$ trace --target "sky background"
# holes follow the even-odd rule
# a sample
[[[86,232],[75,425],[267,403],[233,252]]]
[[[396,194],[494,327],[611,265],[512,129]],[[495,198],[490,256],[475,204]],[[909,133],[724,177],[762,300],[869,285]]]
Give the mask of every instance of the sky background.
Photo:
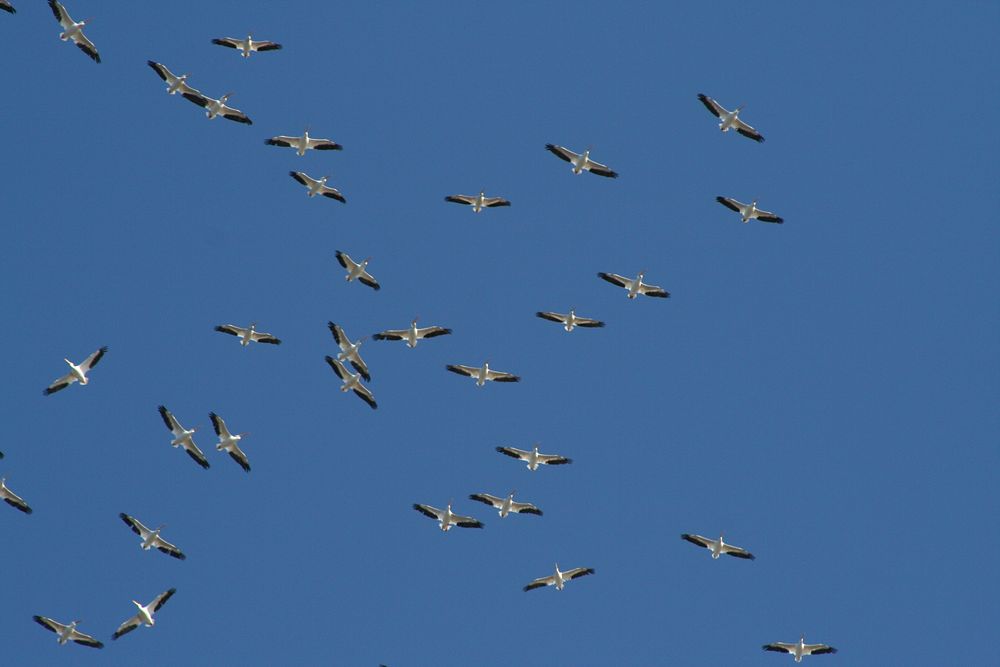
[[[16,0],[17,15],[0,14],[0,59],[4,64],[0,300],[5,335],[3,476],[36,510],[30,517],[0,506],[3,662],[12,665],[128,665],[545,666],[786,664],[790,658],[761,652],[762,643],[806,639],[839,647],[823,664],[984,665],[996,660],[998,515],[1000,183],[995,2],[923,3],[544,3],[288,2],[68,3],[103,56],[100,66],[58,38],[59,27],[42,0]],[[417,317],[455,332],[419,345],[365,341],[378,411],[343,393],[322,356],[336,352],[325,322],[338,321],[354,339]],[[166,92],[146,60],[161,62],[213,98],[228,92],[254,125],[206,120],[202,109]],[[155,408],[161,403],[192,426],[213,467],[205,472],[173,447]],[[701,91],[742,113],[767,138],[763,145],[726,133],[695,98]],[[248,435],[249,476],[213,447],[209,410]],[[485,529],[442,532],[409,505],[449,501],[485,522]],[[103,651],[65,646],[30,621],[34,613],[72,621],[108,644]],[[577,175],[543,148],[549,142],[584,150],[622,174],[617,180]],[[118,512],[157,527],[189,555],[184,563],[140,548]],[[88,385],[43,398],[47,384],[103,344],[110,348]],[[630,300],[594,273],[642,271],[673,298]],[[493,448],[536,443],[575,462],[531,473]],[[305,129],[344,144],[344,152],[297,155],[263,140]],[[720,533],[757,554],[755,562],[712,558],[677,536]],[[514,490],[546,515],[500,517],[466,495]],[[109,636],[135,609],[171,586],[178,592],[147,627],[112,643]],[[444,370],[445,363],[480,364],[523,375],[520,385],[476,385]],[[598,571],[561,591],[520,589],[556,563]],[[741,222],[715,196],[752,200],[786,218],[783,226]],[[244,348],[212,327],[253,321],[285,344]],[[248,33],[286,47],[245,60],[209,39]],[[334,251],[370,260],[382,291],[344,282]],[[328,176],[349,202],[307,198],[288,170]],[[605,329],[566,332],[532,313],[569,310],[608,321]],[[442,197],[484,189],[514,203],[476,215]]]

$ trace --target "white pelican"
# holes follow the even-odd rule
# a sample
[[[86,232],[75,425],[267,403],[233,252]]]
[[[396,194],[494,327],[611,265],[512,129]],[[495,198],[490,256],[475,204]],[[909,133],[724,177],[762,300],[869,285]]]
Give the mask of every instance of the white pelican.
[[[7,0],[0,0],[0,10],[6,11],[10,13],[16,13],[16,10],[12,4]]]
[[[5,478],[0,478],[0,499],[13,507],[26,514],[31,514],[33,511],[31,507],[21,498],[9,489],[5,483]]]
[[[414,509],[428,517],[437,520],[440,525],[440,529],[445,532],[456,526],[464,528],[483,528],[483,523],[471,517],[454,514],[451,510],[452,503],[449,502],[446,509],[442,510],[428,505],[420,504],[412,504]]]
[[[364,338],[360,339],[353,344],[340,326],[330,321],[328,327],[341,351],[336,358],[341,361],[348,361],[355,370],[359,372],[362,378],[366,381],[371,381],[369,370],[366,364],[360,356],[359,349],[363,342]]]
[[[312,197],[319,195],[337,200],[342,203],[346,203],[346,198],[335,188],[326,185],[329,176],[324,176],[317,180],[308,175],[303,172],[297,171],[289,171],[289,175],[295,180],[301,184],[307,187],[307,196]]]
[[[231,434],[222,418],[212,411],[209,416],[216,434],[219,438],[219,442],[215,445],[218,451],[224,451],[228,452],[231,458],[238,463],[245,472],[250,472],[250,465],[247,456],[240,448],[238,442],[249,433]]]
[[[598,272],[597,276],[612,284],[625,288],[629,299],[634,299],[640,294],[646,296],[664,298],[670,298],[670,293],[661,287],[642,282],[645,272],[640,272],[635,279],[630,279],[617,274],[611,273]]]
[[[125,524],[129,526],[134,533],[140,536],[141,540],[140,544],[140,548],[147,551],[154,548],[174,558],[181,560],[185,560],[186,556],[179,548],[160,537],[160,532],[165,526],[162,525],[155,530],[149,529],[136,519],[128,514],[120,513],[119,516]]]
[[[714,540],[698,535],[685,533],[681,535],[681,538],[691,543],[709,550],[713,559],[717,559],[723,554],[743,559],[754,560],[755,556],[744,549],[724,542],[721,534],[718,540]]]
[[[595,162],[589,158],[590,151],[589,147],[583,154],[578,154],[561,146],[550,144],[546,144],[546,149],[561,159],[571,163],[573,174],[579,174],[585,170],[597,175],[612,178],[617,178],[619,174],[605,165]]]
[[[555,564],[555,574],[538,578],[522,588],[526,592],[538,588],[549,586],[555,586],[556,590],[562,590],[566,582],[570,580],[595,573],[594,568],[573,568],[566,571],[560,571],[558,563]]]
[[[420,328],[416,327],[417,319],[414,317],[409,328],[402,330],[386,330],[373,335],[373,340],[405,340],[408,347],[414,348],[419,340],[425,338],[430,338],[443,335],[448,335],[452,333],[451,329],[438,326],[432,326]]]
[[[720,119],[719,127],[722,132],[726,132],[733,128],[740,134],[758,142],[764,142],[764,137],[752,127],[737,117],[743,107],[741,106],[730,112],[723,107],[710,97],[699,93],[698,98],[712,114]]]
[[[189,75],[185,74],[179,76],[175,75],[165,66],[149,59],[147,63],[167,84],[167,93],[174,96],[177,92],[186,93],[192,93],[200,96],[201,93],[187,84],[186,81]]]
[[[761,221],[780,224],[784,222],[782,218],[770,212],[756,208],[757,200],[753,200],[751,204],[744,204],[732,198],[717,196],[716,201],[734,211],[740,213],[743,223],[747,223],[750,219],[756,219]]]
[[[132,599],[133,604],[138,608],[138,612],[120,625],[113,635],[113,639],[115,640],[133,630],[141,625],[151,627],[155,625],[154,613],[158,611],[176,592],[176,588],[172,588],[155,597],[149,604],[143,605]]]
[[[226,103],[233,93],[228,93],[217,99],[211,98],[197,91],[183,92],[182,96],[205,109],[207,118],[211,120],[220,115],[226,119],[245,124],[252,125],[252,122],[247,115],[238,109],[228,106]]]
[[[250,34],[245,40],[229,37],[212,39],[212,43],[217,45],[240,50],[243,57],[248,58],[252,52],[261,51],[261,52],[282,49],[282,45],[277,42],[253,40]]]
[[[768,651],[788,653],[794,656],[795,662],[801,662],[802,657],[810,655],[830,654],[837,653],[837,649],[831,646],[823,644],[805,644],[804,639],[804,634],[797,643],[775,642],[761,646],[764,651]]]
[[[537,443],[531,452],[511,447],[501,446],[495,447],[496,451],[510,457],[518,459],[527,462],[527,468],[532,471],[536,471],[539,465],[563,465],[572,463],[572,459],[558,455],[544,454],[540,453]]]
[[[231,324],[219,325],[214,328],[215,331],[239,337],[241,346],[246,347],[252,342],[279,345],[281,344],[281,340],[268,333],[258,332],[255,328],[257,323],[251,323],[249,328],[243,328]]]
[[[500,197],[486,197],[484,189],[477,195],[451,195],[445,197],[445,201],[472,206],[473,213],[480,213],[483,208],[496,207],[508,207],[511,205],[510,201]]]
[[[50,618],[37,615],[32,616],[36,623],[58,635],[58,644],[63,645],[70,641],[86,646],[100,649],[105,645],[91,636],[83,633],[75,629],[80,621],[74,621],[67,625],[57,622]]]
[[[367,258],[360,263],[354,262],[349,255],[341,251],[337,250],[335,254],[337,259],[341,266],[347,270],[346,281],[350,282],[356,279],[360,282],[370,287],[376,291],[380,289],[380,285],[374,277],[365,270],[371,258]]]
[[[52,382],[43,392],[44,395],[50,395],[63,389],[75,382],[79,382],[82,385],[86,385],[90,382],[87,374],[92,368],[96,366],[105,354],[108,346],[104,346],[94,352],[78,365],[75,365],[67,359],[63,358],[70,368],[70,372]]]
[[[310,137],[308,130],[305,130],[303,135],[294,137],[282,135],[277,136],[267,139],[265,143],[269,145],[283,147],[290,147],[295,149],[298,156],[304,156],[307,150],[342,150],[343,146],[329,139],[319,139]]]
[[[475,379],[477,386],[482,387],[487,381],[506,382],[519,382],[521,378],[510,373],[492,370],[490,369],[488,360],[480,368],[457,364],[450,364],[446,365],[447,370],[457,374],[464,375]]]
[[[48,4],[63,30],[59,38],[64,41],[71,40],[84,52],[96,62],[101,63],[100,56],[95,46],[83,33],[83,28],[91,19],[75,22],[70,16],[62,4],[56,0],[49,0]]]
[[[599,320],[581,317],[575,315],[575,310],[571,309],[567,315],[546,311],[536,312],[536,316],[543,319],[563,324],[565,331],[570,332],[576,327],[593,328],[605,327],[605,323]]]
[[[174,437],[171,442],[172,447],[182,446],[188,455],[204,469],[208,469],[210,465],[207,459],[202,452],[193,441],[193,435],[197,429],[196,427],[189,430],[184,429],[168,409],[164,405],[159,405],[158,410],[164,422]]]
[[[361,378],[360,374],[353,374],[339,361],[328,355],[324,358],[343,383],[340,389],[343,392],[351,390],[369,405],[373,409],[377,409],[377,404],[370,391],[365,386],[361,384]]]
[[[512,500],[516,491],[512,491],[506,498],[499,497],[484,493],[472,494],[468,498],[493,506],[497,510],[500,517],[505,518],[511,513],[527,513],[541,516],[544,513],[538,507],[530,503],[518,502]]]

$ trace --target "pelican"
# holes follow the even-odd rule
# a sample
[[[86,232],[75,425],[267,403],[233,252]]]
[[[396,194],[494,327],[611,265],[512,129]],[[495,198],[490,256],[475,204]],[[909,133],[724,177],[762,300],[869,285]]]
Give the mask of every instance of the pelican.
[[[579,174],[585,170],[597,175],[612,178],[617,178],[619,174],[605,165],[595,162],[589,158],[590,152],[589,148],[582,154],[578,154],[561,146],[550,144],[546,144],[546,149],[561,159],[571,163],[573,174]]]
[[[501,446],[495,447],[496,451],[510,457],[518,459],[527,462],[527,468],[532,471],[536,471],[539,465],[563,465],[572,463],[572,459],[558,455],[544,454],[540,453],[537,443],[531,452],[511,447]]]
[[[371,378],[368,367],[360,356],[359,349],[364,339],[364,337],[353,344],[340,326],[330,321],[327,326],[341,350],[337,357],[338,361],[348,361],[354,369],[358,371],[364,380],[370,382]]]
[[[165,66],[149,59],[147,63],[157,74],[162,79],[167,83],[167,93],[174,96],[177,92],[186,93],[192,93],[197,95],[201,95],[200,91],[193,88],[186,83],[189,74],[184,74],[179,76],[174,74]]]
[[[349,255],[341,251],[337,250],[335,254],[337,259],[341,266],[347,270],[346,281],[350,282],[356,279],[360,282],[377,291],[381,288],[376,279],[367,272],[366,268],[371,258],[367,258],[360,263],[354,262]]]
[[[259,332],[255,329],[256,322],[250,324],[249,328],[243,328],[231,324],[219,325],[214,328],[215,331],[239,337],[241,346],[246,347],[252,342],[262,343],[276,345],[281,345],[281,340],[268,333]]]
[[[506,382],[519,382],[521,378],[510,373],[492,370],[490,369],[488,360],[480,368],[457,364],[452,364],[446,365],[447,370],[460,375],[464,375],[475,379],[477,386],[482,387],[487,381]]]
[[[92,19],[76,22],[71,18],[63,5],[56,0],[49,0],[48,4],[64,31],[59,36],[62,41],[71,40],[84,52],[97,63],[101,62],[100,56],[95,46],[83,33],[83,27]]]
[[[303,135],[294,137],[282,135],[275,136],[265,141],[267,145],[283,147],[290,147],[295,149],[298,156],[303,157],[307,150],[342,150],[343,146],[329,139],[319,139],[310,137],[308,130],[305,130]]]
[[[310,198],[319,195],[334,199],[342,203],[346,203],[346,198],[335,188],[326,185],[328,177],[324,176],[317,180],[302,172],[296,171],[289,171],[289,175],[295,180],[308,188],[307,194]]]
[[[83,633],[75,629],[80,621],[74,621],[67,625],[62,624],[50,618],[37,615],[33,615],[33,620],[45,628],[57,634],[59,644],[63,645],[70,641],[86,646],[100,649],[105,645],[91,636]]]
[[[500,517],[505,518],[511,513],[527,513],[541,516],[544,513],[538,507],[530,503],[517,502],[512,499],[517,491],[513,491],[505,498],[499,497],[484,493],[472,494],[468,498],[493,506],[497,510]]]
[[[575,327],[594,328],[604,327],[605,323],[599,320],[575,316],[575,310],[571,309],[567,315],[546,311],[536,312],[536,316],[543,319],[563,324],[566,332],[571,332]]]
[[[172,447],[182,446],[189,456],[204,469],[208,469],[210,465],[203,453],[193,441],[193,435],[197,429],[196,427],[189,430],[184,429],[168,409],[164,405],[159,405],[158,410],[164,422],[174,437],[171,442]]]
[[[775,642],[761,646],[764,651],[768,651],[788,653],[794,656],[795,662],[800,662],[804,656],[837,653],[837,649],[831,646],[823,644],[805,644],[804,639],[804,634],[797,643]]]
[[[220,115],[226,119],[245,124],[252,125],[252,121],[248,116],[238,109],[231,107],[226,104],[227,100],[231,97],[232,93],[228,93],[217,99],[211,98],[197,91],[194,90],[182,93],[182,96],[205,109],[207,118],[211,120]]]
[[[5,478],[0,478],[0,499],[16,509],[26,514],[31,514],[33,511],[31,507],[21,498],[9,489],[5,483]]]
[[[420,339],[452,334],[451,329],[438,326],[434,326],[419,328],[416,325],[418,319],[414,317],[409,328],[401,330],[386,330],[373,335],[373,340],[405,340],[408,347],[414,348]]]
[[[645,272],[640,272],[635,279],[630,279],[617,274],[611,273],[598,272],[597,276],[612,284],[625,288],[629,299],[634,299],[640,294],[646,296],[664,298],[670,298],[670,293],[661,287],[642,282]]]
[[[141,537],[140,548],[146,551],[154,548],[174,558],[181,560],[185,560],[186,556],[179,548],[160,537],[160,532],[165,526],[162,525],[155,530],[149,529],[136,519],[128,514],[120,513],[119,516],[125,524],[129,526],[134,533]]]
[[[7,0],[0,0],[0,10],[6,11],[10,13],[16,13],[16,10],[12,4]]]
[[[691,543],[709,550],[713,559],[717,559],[723,554],[743,559],[754,560],[755,556],[744,549],[724,542],[721,533],[717,541],[699,535],[689,534],[681,534],[681,538]]]
[[[739,134],[759,142],[764,142],[764,137],[752,127],[737,117],[743,107],[741,106],[730,112],[723,107],[710,97],[703,94],[698,94],[698,98],[712,114],[720,119],[719,127],[722,132],[726,132],[734,128]]]
[[[568,581],[584,576],[594,574],[595,570],[592,568],[573,568],[566,571],[561,571],[557,562],[555,568],[555,574],[537,578],[522,588],[526,592],[538,588],[549,586],[555,586],[556,590],[561,591]]]
[[[484,189],[477,195],[451,195],[445,197],[445,201],[467,205],[471,205],[473,213],[479,213],[485,208],[511,206],[510,201],[500,197],[486,197]]]
[[[149,604],[143,605],[133,599],[132,602],[138,608],[138,612],[120,625],[113,635],[113,639],[115,640],[142,625],[152,628],[155,624],[154,613],[158,611],[176,592],[176,588],[171,588],[155,597]]]
[[[373,409],[377,409],[377,404],[370,391],[365,386],[361,384],[361,378],[360,374],[353,374],[338,360],[328,355],[324,358],[343,383],[340,389],[343,392],[351,390],[369,405]]]
[[[446,532],[455,526],[466,528],[483,528],[484,524],[474,518],[455,514],[451,510],[452,503],[450,501],[444,511],[440,509],[427,505],[416,503],[412,505],[413,509],[439,522],[441,530]]]
[[[67,359],[64,358],[65,363],[69,365],[70,369],[69,373],[53,381],[43,392],[44,395],[50,395],[63,389],[75,382],[79,382],[82,385],[86,385],[90,382],[87,374],[92,368],[96,366],[105,354],[108,346],[104,346],[94,352],[78,365],[75,365]]]
[[[757,200],[753,200],[751,204],[744,204],[732,198],[717,196],[716,201],[730,209],[739,213],[743,223],[747,223],[752,219],[756,219],[760,221],[780,224],[784,222],[782,218],[770,212],[756,208]]]
[[[238,442],[249,433],[231,434],[222,418],[212,411],[209,416],[216,434],[219,438],[219,442],[215,445],[218,451],[224,451],[228,452],[231,458],[238,463],[245,472],[250,472],[250,465],[247,456],[240,448]]]
[[[259,51],[263,52],[282,49],[282,45],[277,42],[253,40],[250,34],[245,40],[238,39],[229,37],[212,39],[212,43],[217,45],[240,50],[243,57],[248,58],[252,52]]]

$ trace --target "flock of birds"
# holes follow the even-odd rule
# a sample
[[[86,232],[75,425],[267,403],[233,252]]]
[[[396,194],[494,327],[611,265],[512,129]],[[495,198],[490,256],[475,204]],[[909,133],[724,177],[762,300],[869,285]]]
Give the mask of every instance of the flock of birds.
[[[352,342],[341,325],[328,321],[329,330],[340,351],[336,356],[327,355],[324,359],[341,381],[341,392],[353,392],[375,410],[378,406],[372,392],[362,382],[371,382],[371,371],[359,353],[363,338]],[[151,60],[147,63],[165,83],[169,95],[177,94],[205,109],[208,119],[222,118],[249,125],[253,123],[245,113],[227,104],[230,94],[214,99],[190,86],[187,74],[176,76],[164,65]],[[74,21],[60,1],[47,0],[62,29],[60,40],[71,41],[98,64],[102,61],[96,45],[82,32],[88,21]],[[182,448],[203,470],[211,467],[208,459],[194,441],[195,428],[185,429],[170,410],[161,404],[157,409],[172,437],[170,445]],[[162,526],[152,530],[134,517],[122,512],[119,517],[140,539],[141,550],[155,549],[181,561],[187,558],[181,549],[161,537]],[[89,375],[108,352],[105,345],[77,364],[64,359],[70,370],[43,390],[49,396],[74,384],[89,385]],[[764,141],[763,135],[739,117],[741,106],[730,111],[703,93],[697,97],[718,120],[721,132],[732,130],[759,143]],[[145,604],[132,600],[138,611],[118,626],[111,638],[116,639],[141,626],[154,627],[156,614],[176,592],[172,587]],[[589,148],[581,154],[559,145],[546,144],[547,151],[570,164],[575,175],[585,172],[608,178],[617,178],[619,173],[591,158]],[[483,528],[484,524],[476,518],[454,513],[451,501],[443,509],[415,502],[412,509],[436,521],[444,533],[453,528]],[[407,328],[386,330],[371,335],[374,340],[404,341],[409,348],[415,348],[420,340],[451,334],[453,330],[440,326],[418,327],[414,318]],[[644,281],[645,273],[640,271],[634,278],[600,271],[598,278],[624,289],[629,300],[640,296],[669,298],[669,291]],[[248,474],[252,468],[239,443],[246,433],[233,434],[219,415],[212,411],[209,416],[218,439],[217,450],[227,453]],[[537,444],[530,450],[498,445],[496,452],[523,462],[529,470],[573,463],[570,458],[557,454],[540,452]],[[59,645],[70,642],[101,649],[104,643],[77,629],[78,620],[66,624],[35,614],[34,621],[56,634]],[[544,514],[534,503],[514,501],[515,490],[504,497],[483,493],[470,494],[469,499],[491,506],[503,518],[513,514]],[[265,141],[269,145],[294,149],[300,158],[309,150],[343,150],[341,145],[329,139],[311,137],[307,129],[301,136],[275,136]],[[521,377],[509,372],[492,369],[487,361],[480,366],[449,364],[447,370],[473,379],[480,388],[488,382],[517,383]],[[756,557],[746,549],[725,542],[721,534],[718,539],[684,533],[680,538],[708,551],[714,560],[723,555],[749,560]],[[532,580],[523,587],[524,591],[551,586],[561,591],[568,582],[596,572],[591,566],[561,570],[557,562],[553,573]],[[221,323],[214,331],[236,337],[243,348],[253,343],[281,345],[279,337],[257,330],[255,322],[246,327]],[[340,250],[335,257],[346,272],[345,279],[379,290],[381,285],[368,270],[370,257],[358,262]],[[748,204],[720,195],[716,201],[739,214],[742,221],[782,223],[783,218],[757,207],[756,199]],[[827,644],[806,644],[803,635],[796,643],[776,642],[763,645],[764,650],[791,654],[797,663],[805,656],[838,652]],[[245,39],[226,37],[211,40],[214,44],[238,50],[244,59],[255,53],[280,50],[281,43],[254,40],[249,34]],[[572,309],[567,314],[539,310],[536,317],[562,325],[565,331],[606,326],[602,320],[579,316]],[[484,190],[475,195],[456,194],[445,197],[445,201],[469,206],[476,214],[493,207],[509,207],[512,202],[502,197],[487,197]],[[301,171],[290,171],[291,177],[307,188],[308,197],[319,195],[346,203],[345,197],[334,187],[327,185],[327,177],[315,178]],[[21,512],[31,514],[33,509],[0,478],[0,498]],[[12,13],[16,11],[10,0],[0,0],[0,9]]]

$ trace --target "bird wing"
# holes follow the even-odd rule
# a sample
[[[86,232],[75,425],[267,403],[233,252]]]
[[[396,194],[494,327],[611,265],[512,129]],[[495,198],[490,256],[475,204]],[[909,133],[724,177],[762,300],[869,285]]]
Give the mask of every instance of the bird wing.
[[[544,311],[539,311],[535,313],[537,317],[551,321],[560,323],[565,324],[568,319],[568,316],[552,312]]]
[[[680,538],[698,546],[705,548],[710,548],[714,541],[699,535],[691,534],[682,534]]]
[[[343,146],[329,139],[320,139],[310,138],[308,141],[308,147],[317,150],[342,150]]]
[[[527,513],[541,516],[543,513],[539,508],[531,503],[513,501],[511,505],[511,511],[518,513]]]
[[[327,354],[324,359],[341,380],[346,380],[350,374],[340,361]]]
[[[669,298],[670,293],[658,286],[642,283],[639,286],[638,292],[646,296],[664,298]]]
[[[734,199],[726,197],[721,196],[717,196],[716,201],[730,209],[737,212],[742,214],[742,210],[746,206]]]
[[[408,334],[408,330],[385,330],[372,336],[374,340],[403,340]]]
[[[441,521],[444,514],[442,510],[426,505],[416,503],[411,506],[419,512],[430,518]]]
[[[369,273],[364,270],[358,278],[359,282],[377,291],[380,289],[380,286],[376,279]]]
[[[499,509],[502,505],[505,499],[484,493],[479,493],[477,494],[472,494],[468,497],[473,500],[487,504]]]
[[[250,472],[251,468],[246,454],[239,448],[238,444],[234,443],[230,447],[228,452],[230,457],[239,464],[242,469],[246,472]]]
[[[225,38],[215,38],[211,40],[213,44],[235,49],[243,49],[243,41],[233,38],[227,37]]]
[[[546,465],[563,465],[572,463],[572,459],[559,455],[539,454],[538,457],[539,462]]]
[[[343,351],[349,343],[348,338],[340,326],[331,321],[328,321],[328,327],[335,341]]]
[[[496,451],[510,457],[522,460],[527,460],[531,453],[527,451],[511,447],[497,446]]]
[[[358,383],[353,389],[354,393],[367,403],[372,409],[377,409],[377,404],[369,389]]]
[[[210,465],[207,459],[201,450],[197,447],[192,438],[184,441],[183,446],[188,455],[204,469],[208,469]]]
[[[259,51],[267,51],[278,50],[282,49],[282,44],[271,41],[254,41],[253,44],[254,50]]]
[[[548,576],[537,578],[522,588],[526,592],[535,589],[556,584],[555,583],[555,575],[548,575]]]
[[[80,365],[81,370],[85,373],[97,365],[103,357],[108,349],[107,346],[103,346],[98,350],[89,355]]]
[[[207,107],[209,103],[213,100],[197,91],[192,90],[182,93],[182,96],[186,99],[202,107]]]
[[[346,203],[346,198],[342,195],[340,191],[335,188],[328,186],[323,186],[321,192],[322,196],[334,199],[342,203]]]
[[[265,145],[270,145],[284,147],[291,147],[293,143],[297,143],[300,138],[281,135],[270,138],[265,141]]]
[[[253,124],[251,119],[244,113],[240,110],[224,104],[221,111],[221,115],[225,118],[232,121],[249,125]]]
[[[164,405],[158,406],[158,410],[163,420],[167,427],[175,436],[179,436],[184,432],[183,428],[172,414]]]
[[[627,288],[631,282],[631,280],[620,275],[611,273],[598,272],[597,276],[604,280],[620,287]]]
[[[477,199],[477,197],[465,195],[451,195],[445,197],[445,201],[449,202],[462,204],[467,205],[471,205],[475,203]]]
[[[144,541],[151,531],[135,518],[124,513],[120,513],[119,516],[126,525],[128,525],[133,532],[138,535],[139,535]]]
[[[455,526],[466,528],[483,528],[484,524],[480,521],[472,517],[465,516],[454,514],[452,514],[452,520]]]
[[[165,591],[154,598],[147,607],[152,607],[152,611],[155,613],[176,593],[176,588],[172,588],[166,591]]]
[[[354,270],[358,265],[350,258],[350,256],[343,252],[338,250],[335,254],[336,257],[341,266],[346,269],[350,272]]]
[[[115,640],[137,628],[143,621],[138,613],[122,623],[114,633],[112,639]]]
[[[49,395],[59,391],[65,388],[71,384],[78,381],[75,375],[71,373],[69,373],[52,382],[43,392],[44,395]]]
[[[27,503],[20,497],[8,488],[5,487],[0,490],[0,495],[6,503],[26,514],[31,514],[33,511]]]
[[[735,120],[737,132],[742,135],[758,142],[764,142],[764,137],[751,126],[737,117]]]
[[[45,628],[57,634],[61,633],[66,627],[66,625],[57,622],[50,618],[37,615],[33,615],[33,620]]]
[[[432,338],[438,336],[452,334],[452,329],[438,326],[430,326],[432,327],[418,328],[416,334],[418,339],[421,338]],[[409,333],[404,331],[403,333]]]
[[[564,161],[571,162],[580,156],[580,155],[561,146],[550,144],[546,144],[545,149],[552,153]]]
[[[290,171],[289,174],[291,177],[301,184],[305,186],[310,187],[314,180],[302,172],[294,171]]]
[[[103,643],[91,636],[74,629],[68,638],[75,643],[99,649],[104,647]]]
[[[81,30],[72,36],[72,39],[77,46],[97,63],[101,62],[100,56],[95,46],[85,35]]]
[[[723,114],[728,113],[728,111],[720,105],[713,99],[703,94],[698,94],[698,98],[713,115],[719,117]]]
[[[599,328],[605,326],[605,322],[595,319],[589,318],[575,317],[575,325],[580,327],[591,328]]]
[[[763,222],[768,222],[772,223],[781,224],[784,222],[782,218],[770,212],[757,209],[756,219]]]
[[[489,380],[499,382],[519,382],[521,378],[513,374],[507,372],[497,371],[491,369],[486,372],[486,379]]]
[[[588,158],[585,169],[596,175],[611,178],[618,178],[619,174],[605,165],[593,161]]]
[[[8,0],[0,1],[0,10],[3,10],[13,14],[16,13],[16,8],[11,5]]]
[[[511,206],[511,202],[501,197],[488,197],[483,200],[483,206],[488,207],[507,207]]]
[[[186,557],[177,546],[172,544],[161,538],[157,537],[154,543],[156,549],[168,555],[180,560],[185,560]]]
[[[214,412],[210,412],[210,419],[213,425],[214,430],[217,436],[224,439],[229,439],[231,435],[223,419]]]
[[[57,20],[63,28],[65,30],[70,29],[75,23],[61,3],[56,0],[49,0],[48,4]]]
[[[366,381],[371,381],[371,378],[368,366],[360,356],[359,352],[356,349],[350,360],[351,365],[362,377]]]
[[[255,342],[267,344],[279,345],[281,344],[281,340],[274,336],[268,333],[260,332],[254,332],[251,336],[251,340]]]
[[[837,649],[831,646],[823,644],[805,644],[803,647],[803,654],[808,655],[830,654],[837,653]]]
[[[480,369],[464,365],[456,365],[450,364],[446,366],[447,370],[457,374],[473,377],[478,373]]]
[[[240,337],[244,336],[247,330],[243,328],[232,325],[226,324],[228,325],[220,325],[215,327],[214,330],[218,332],[225,333],[234,336]]]
[[[147,64],[165,81],[169,81],[176,80],[176,76],[172,74],[168,68],[161,64],[148,59]]]
[[[751,560],[755,560],[755,556],[745,549],[724,543],[722,547],[722,553],[738,558]]]
[[[788,653],[793,653],[796,645],[794,644],[779,642],[775,642],[763,645],[762,648],[764,651],[768,651]]]
[[[564,578],[570,580],[584,576],[594,574],[595,570],[592,568],[584,568],[574,568],[567,571],[563,572]]]

